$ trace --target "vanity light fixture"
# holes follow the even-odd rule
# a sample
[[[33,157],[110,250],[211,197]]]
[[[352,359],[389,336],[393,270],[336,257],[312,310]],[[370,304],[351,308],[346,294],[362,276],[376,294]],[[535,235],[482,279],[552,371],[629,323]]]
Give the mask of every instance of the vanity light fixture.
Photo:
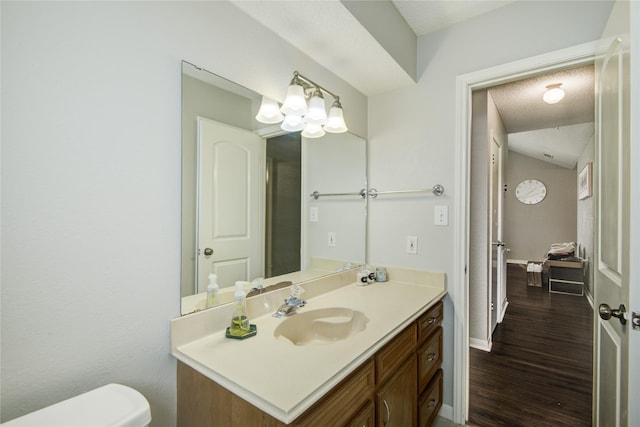
[[[272,124],[281,122],[284,118],[283,114],[281,113],[279,104],[274,100],[270,98],[263,96],[259,110],[256,119],[260,122],[268,124]]]
[[[565,94],[564,90],[559,87],[563,84],[561,83],[557,83],[546,86],[547,90],[544,94],[543,97],[544,102],[551,104],[555,104],[564,98]]]
[[[342,133],[348,130],[344,120],[342,106],[338,96],[295,71],[287,91],[287,95],[280,111],[285,116],[271,122],[266,114],[262,115],[262,106],[267,98],[263,98],[261,107],[256,119],[264,123],[277,123],[282,121],[281,128],[287,131],[303,131],[302,136],[309,138],[318,138],[324,136],[326,132],[335,133]],[[327,116],[324,94],[332,96],[334,100]]]

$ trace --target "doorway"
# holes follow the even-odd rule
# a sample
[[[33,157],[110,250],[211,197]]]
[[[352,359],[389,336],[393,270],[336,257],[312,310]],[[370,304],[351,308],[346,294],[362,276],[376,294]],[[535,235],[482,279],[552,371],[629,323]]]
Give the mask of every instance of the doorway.
[[[265,278],[287,274],[301,269],[301,179],[302,175],[301,150],[301,132],[296,132],[268,138],[266,142],[266,189],[265,242]]]
[[[471,178],[472,186],[470,247],[477,249],[470,254],[469,304],[471,360],[470,367],[469,421],[477,424],[510,416],[514,425],[533,421],[532,413],[517,408],[535,408],[540,401],[535,395],[542,392],[530,375],[550,385],[563,377],[566,387],[576,389],[571,398],[559,392],[551,399],[556,403],[544,413],[552,414],[560,425],[565,418],[567,425],[581,424],[591,412],[591,345],[590,322],[576,322],[568,308],[580,308],[582,317],[589,317],[590,305],[584,298],[549,293],[547,281],[537,281],[534,288],[527,280],[527,266],[541,265],[552,242],[589,242],[583,247],[592,259],[593,221],[589,221],[586,236],[578,236],[578,213],[593,214],[593,199],[577,201],[577,165],[593,159],[594,85],[593,64],[554,70],[525,79],[472,92]],[[565,114],[540,99],[545,86],[556,81],[564,82],[567,92],[565,111],[571,110],[571,114]],[[542,184],[542,193],[535,199],[516,197],[517,189],[533,179]],[[509,279],[499,284],[507,260],[496,261],[500,252],[504,253],[503,228],[507,248],[516,259],[509,266]],[[528,101],[531,105],[510,102],[523,91],[541,94]],[[500,324],[507,304],[506,295],[497,292],[509,285],[509,311],[504,324]],[[572,343],[571,337],[577,334],[582,337],[579,344]],[[565,351],[555,352],[566,337]],[[575,330],[563,330],[565,324],[574,324]],[[582,113],[572,106],[574,102],[581,103]],[[506,208],[504,228],[501,220],[504,204]],[[499,167],[503,156],[508,167]],[[531,313],[528,324],[523,311]],[[491,411],[502,406],[505,411]],[[555,315],[563,311],[562,320]],[[539,128],[551,125],[553,129]]]
[[[456,80],[457,91],[456,122],[457,136],[456,140],[457,152],[461,153],[456,164],[456,204],[460,207],[459,212],[454,219],[457,234],[452,285],[450,293],[454,306],[464,308],[454,327],[454,392],[453,421],[462,424],[467,421],[469,380],[468,372],[469,360],[468,333],[469,329],[468,296],[469,282],[468,271],[469,259],[466,251],[469,246],[469,199],[470,130],[468,126],[471,116],[471,94],[473,90],[481,89],[563,68],[593,62],[598,44],[594,42],[535,57],[472,73],[458,76]]]

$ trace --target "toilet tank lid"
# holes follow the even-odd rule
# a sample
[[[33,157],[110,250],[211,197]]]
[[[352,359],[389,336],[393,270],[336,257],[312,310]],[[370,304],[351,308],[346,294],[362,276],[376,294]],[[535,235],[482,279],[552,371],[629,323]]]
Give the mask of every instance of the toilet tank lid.
[[[89,426],[96,427],[140,427],[147,426],[151,420],[150,408],[147,400],[141,393],[129,387],[118,384],[109,384],[15,419],[1,425],[3,427],[85,427]]]

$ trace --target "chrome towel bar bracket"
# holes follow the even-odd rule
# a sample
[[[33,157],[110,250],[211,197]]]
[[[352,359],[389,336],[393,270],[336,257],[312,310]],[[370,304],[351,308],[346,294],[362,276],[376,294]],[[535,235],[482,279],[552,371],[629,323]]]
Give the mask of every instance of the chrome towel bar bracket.
[[[353,195],[358,196],[363,199],[367,196],[374,198],[381,194],[389,194],[412,193],[419,193],[430,192],[436,196],[441,196],[444,192],[444,188],[441,184],[436,184],[430,189],[399,190],[383,191],[379,191],[373,187],[367,191],[363,189],[356,193],[322,193],[315,191],[309,196],[316,200],[321,197],[334,196],[351,196]]]
[[[401,190],[381,191],[376,190],[375,188],[371,188],[368,192],[369,197],[374,198],[381,194],[389,194],[412,193],[417,193],[430,192],[436,196],[441,196],[444,192],[444,188],[441,184],[436,184],[430,189]]]

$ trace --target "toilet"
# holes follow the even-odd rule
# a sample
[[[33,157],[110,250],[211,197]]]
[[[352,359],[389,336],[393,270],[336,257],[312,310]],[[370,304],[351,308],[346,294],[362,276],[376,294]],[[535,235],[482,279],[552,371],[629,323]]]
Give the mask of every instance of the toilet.
[[[129,387],[118,384],[109,384],[90,391],[1,424],[1,427],[145,427],[151,423],[151,416],[149,404],[145,397],[137,391]]]

